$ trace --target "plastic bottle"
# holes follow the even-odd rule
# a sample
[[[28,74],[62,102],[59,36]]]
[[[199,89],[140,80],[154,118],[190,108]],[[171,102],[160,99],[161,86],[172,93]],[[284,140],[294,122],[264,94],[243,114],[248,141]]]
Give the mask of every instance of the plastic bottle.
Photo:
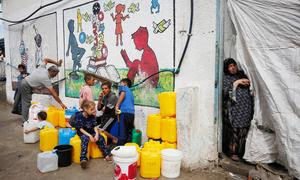
[[[177,134],[176,123],[176,119],[172,117],[166,117],[161,120],[161,139],[168,142],[173,143],[177,142]]]

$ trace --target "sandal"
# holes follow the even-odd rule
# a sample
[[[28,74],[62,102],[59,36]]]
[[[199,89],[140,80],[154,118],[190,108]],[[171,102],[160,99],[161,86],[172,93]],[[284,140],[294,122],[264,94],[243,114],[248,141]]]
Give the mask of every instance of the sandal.
[[[112,162],[112,157],[111,156],[107,156],[103,159],[108,162]]]
[[[236,155],[232,155],[231,158],[233,161],[240,161],[240,158]]]

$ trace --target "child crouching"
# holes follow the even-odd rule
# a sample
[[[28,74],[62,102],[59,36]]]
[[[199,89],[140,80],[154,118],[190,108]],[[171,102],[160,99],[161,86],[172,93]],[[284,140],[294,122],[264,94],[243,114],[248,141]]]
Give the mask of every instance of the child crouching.
[[[111,161],[111,155],[106,146],[104,138],[99,134],[95,115],[96,110],[95,107],[95,103],[92,101],[84,100],[81,105],[82,112],[78,113],[76,117],[75,127],[79,136],[81,140],[81,148],[80,165],[84,170],[87,166],[87,159],[86,155],[87,155],[88,144],[90,141],[96,143],[107,161]]]
[[[37,116],[39,122],[35,124],[37,125],[31,129],[24,130],[25,135],[26,134],[30,134],[28,133],[32,132],[42,129],[46,126],[48,126],[48,128],[54,128],[54,126],[50,123],[46,121],[47,117],[47,113],[43,111],[42,111],[38,113]]]

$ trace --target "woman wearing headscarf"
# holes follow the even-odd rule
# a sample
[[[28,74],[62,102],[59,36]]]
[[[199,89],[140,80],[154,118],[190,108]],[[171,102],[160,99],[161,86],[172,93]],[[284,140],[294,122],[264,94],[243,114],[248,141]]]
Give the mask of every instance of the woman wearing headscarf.
[[[224,62],[224,68],[223,91],[223,96],[225,112],[224,123],[224,127],[225,135],[224,139],[226,148],[229,148],[230,153],[232,159],[237,161],[244,156],[245,146],[246,139],[253,113],[253,104],[252,97],[250,91],[250,82],[246,75],[245,75],[243,71],[239,70],[237,64],[235,60],[231,58],[227,58]],[[227,133],[227,138],[225,137]]]

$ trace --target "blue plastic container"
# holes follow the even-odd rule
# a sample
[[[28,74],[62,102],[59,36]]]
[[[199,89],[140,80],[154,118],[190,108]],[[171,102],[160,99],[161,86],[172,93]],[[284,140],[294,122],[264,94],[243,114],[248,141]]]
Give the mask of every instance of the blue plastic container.
[[[60,128],[59,131],[59,145],[70,144],[70,139],[75,136],[76,132],[76,130],[72,130],[71,128]]]
[[[65,118],[68,119],[74,114],[77,112],[78,112],[80,111],[76,108],[78,107],[72,107],[74,108],[66,109],[65,112]]]

